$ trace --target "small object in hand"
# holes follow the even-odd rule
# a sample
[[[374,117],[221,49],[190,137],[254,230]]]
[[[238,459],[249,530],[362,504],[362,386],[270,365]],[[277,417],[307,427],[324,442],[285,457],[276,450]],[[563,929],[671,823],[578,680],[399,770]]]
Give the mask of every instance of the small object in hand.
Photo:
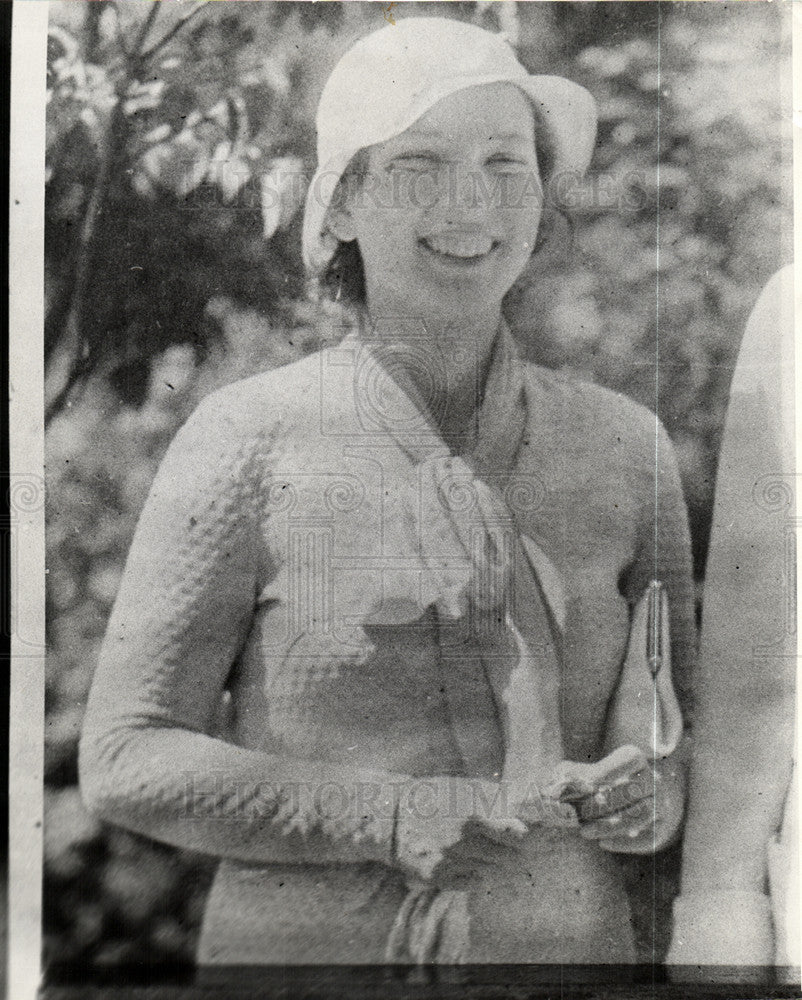
[[[563,761],[556,771],[554,778],[545,791],[547,795],[562,802],[576,805],[598,795],[602,798],[596,801],[596,809],[604,799],[616,800],[619,795],[628,795],[636,779],[648,772],[648,762],[644,752],[631,744],[617,749],[599,761],[591,764],[569,761]],[[624,804],[630,803],[634,800],[631,794]]]
[[[643,799],[614,813],[591,818],[581,826],[580,833],[585,839],[604,841],[613,838],[637,839],[648,830],[652,828],[659,817],[655,811],[654,799]]]
[[[578,800],[575,804],[581,822],[588,822],[605,817],[611,817],[652,797],[652,788],[647,788],[640,782],[635,783],[625,780],[616,782],[613,786],[603,786],[592,795]]]
[[[581,824],[586,824],[612,816],[654,796],[654,774],[642,750],[631,744],[617,749],[596,763],[563,762],[546,793],[563,804],[570,804]]]

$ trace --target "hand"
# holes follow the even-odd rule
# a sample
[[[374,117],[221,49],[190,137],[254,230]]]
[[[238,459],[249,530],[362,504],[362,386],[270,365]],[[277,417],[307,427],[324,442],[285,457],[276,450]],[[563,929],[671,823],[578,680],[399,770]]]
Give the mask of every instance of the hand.
[[[422,779],[410,785],[408,794],[402,795],[398,805],[395,835],[396,862],[409,874],[428,881],[449,850],[462,841],[467,832],[478,832],[497,843],[508,844],[519,840],[527,831],[526,825],[509,810],[498,783],[460,778],[441,778]]]
[[[649,767],[645,754],[635,746],[627,745],[617,749],[596,763],[583,763],[563,760],[555,769],[544,790],[544,797],[530,804],[530,810],[521,817],[531,821],[554,825],[579,826],[580,821],[589,822],[633,804],[645,797],[637,790],[636,777]],[[564,816],[566,809],[573,821],[566,823]]]
[[[726,981],[761,983],[770,980],[774,971],[775,947],[770,901],[762,892],[700,886],[696,891],[684,892],[674,900],[672,938],[666,961],[670,980],[674,982],[719,982]]]
[[[529,827],[540,826],[567,828],[577,828],[583,818],[599,818],[602,814],[599,807],[601,792],[611,793],[619,807],[633,803],[633,790],[625,788],[648,764],[645,754],[636,747],[628,745],[617,749],[598,762],[590,764],[564,760],[557,765],[544,785],[536,785],[521,778],[519,769],[514,778],[509,778],[506,769],[502,781],[512,813]],[[592,816],[586,815],[592,809]]]
[[[572,802],[548,793],[544,794],[528,786],[514,784],[511,788],[510,799],[513,804],[512,812],[528,829],[537,826],[576,829],[579,825],[577,810]]]
[[[683,771],[671,758],[657,761],[642,768],[616,787],[600,786],[594,795],[580,804],[581,835],[587,839],[597,840],[603,849],[617,853],[644,854],[653,853],[667,847],[677,835],[683,818],[685,793]]]

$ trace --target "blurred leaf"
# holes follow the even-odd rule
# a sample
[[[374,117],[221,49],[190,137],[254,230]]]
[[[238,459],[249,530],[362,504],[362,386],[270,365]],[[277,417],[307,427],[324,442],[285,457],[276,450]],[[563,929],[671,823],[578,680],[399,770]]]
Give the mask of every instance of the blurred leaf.
[[[609,47],[591,47],[584,50],[581,54],[578,61],[582,68],[604,79],[624,75],[630,66],[630,54],[623,48],[616,46]]]
[[[196,189],[208,175],[212,164],[212,150],[209,143],[199,138],[193,130],[187,128],[172,140],[155,145],[142,156],[142,164],[149,179],[155,184],[167,189],[180,198],[185,197]]]
[[[102,881],[105,894],[124,919],[134,924],[142,924],[148,921],[152,913],[165,905],[174,889],[177,875],[176,863],[172,858],[151,850],[146,858],[113,857],[106,865]]]
[[[263,225],[263,237],[269,240],[279,228],[286,227],[302,204],[304,190],[301,184],[301,161],[296,157],[283,157],[273,161],[268,171],[261,178],[261,205]]]

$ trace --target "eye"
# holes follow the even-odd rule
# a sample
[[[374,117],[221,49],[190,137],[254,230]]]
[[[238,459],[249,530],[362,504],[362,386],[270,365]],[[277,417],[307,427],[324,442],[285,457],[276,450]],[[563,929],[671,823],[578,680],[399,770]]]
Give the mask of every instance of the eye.
[[[390,163],[388,170],[399,170],[426,173],[433,172],[439,169],[442,164],[441,160],[437,156],[426,154],[410,154],[397,157]]]
[[[511,172],[523,170],[531,166],[530,162],[525,158],[521,156],[509,154],[496,154],[487,161],[488,165],[501,172]]]

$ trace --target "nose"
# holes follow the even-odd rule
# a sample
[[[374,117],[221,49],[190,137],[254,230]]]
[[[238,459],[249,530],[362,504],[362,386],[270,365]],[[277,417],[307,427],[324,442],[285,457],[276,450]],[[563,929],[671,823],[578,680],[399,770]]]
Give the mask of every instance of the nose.
[[[487,178],[484,177],[480,166],[473,163],[460,163],[454,166],[452,174],[452,182],[449,186],[446,208],[448,221],[454,224],[476,221],[483,218],[491,204],[492,198],[488,196]]]

